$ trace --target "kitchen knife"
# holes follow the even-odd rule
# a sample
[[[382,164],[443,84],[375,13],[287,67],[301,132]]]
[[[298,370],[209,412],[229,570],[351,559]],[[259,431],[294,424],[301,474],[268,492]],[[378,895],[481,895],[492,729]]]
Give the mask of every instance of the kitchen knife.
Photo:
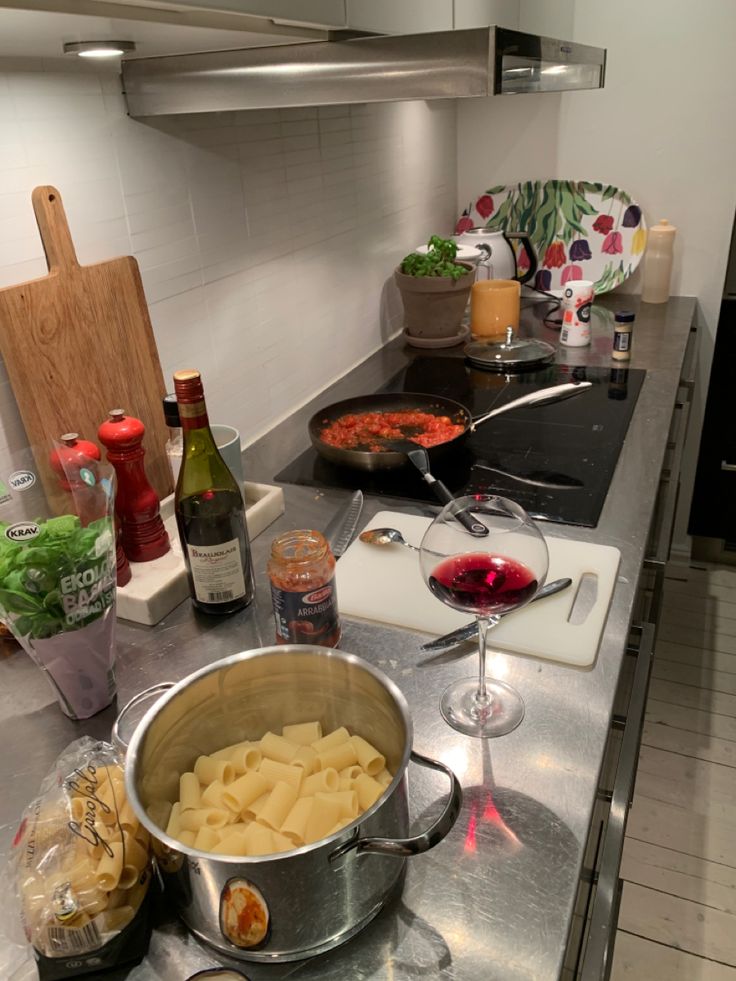
[[[346,550],[350,544],[356,532],[363,506],[363,492],[359,490],[354,493],[349,501],[339,509],[328,524],[324,532],[325,537],[335,558],[339,558]]]
[[[477,634],[477,621],[473,621],[434,640],[421,645],[420,650],[431,651],[443,650],[470,639]],[[541,588],[531,603],[566,589],[571,585],[573,579],[565,578],[552,581]],[[501,617],[492,619],[501,620]]]

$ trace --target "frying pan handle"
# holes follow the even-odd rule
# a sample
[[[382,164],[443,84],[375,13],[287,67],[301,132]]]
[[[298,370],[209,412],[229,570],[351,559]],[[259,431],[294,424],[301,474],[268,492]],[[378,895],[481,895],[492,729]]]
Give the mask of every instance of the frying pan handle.
[[[564,400],[581,394],[593,386],[588,380],[576,383],[567,383],[543,389],[518,398],[487,413],[473,420],[469,430],[474,431],[477,426],[489,419],[505,413],[514,409],[526,406],[537,406]]]

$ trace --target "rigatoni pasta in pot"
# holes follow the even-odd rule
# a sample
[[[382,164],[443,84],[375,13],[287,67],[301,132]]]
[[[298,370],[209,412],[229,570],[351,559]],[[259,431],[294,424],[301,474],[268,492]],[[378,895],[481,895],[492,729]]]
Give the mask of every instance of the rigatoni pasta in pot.
[[[260,738],[220,749],[198,757],[192,770],[179,776],[179,799],[173,803],[166,826],[166,834],[188,846],[222,855],[255,856],[275,854],[314,843],[348,826],[381,797],[393,779],[383,755],[369,742],[341,725],[323,736],[320,720],[282,726],[281,733],[265,732]],[[257,765],[238,776],[229,759],[246,760],[248,753]],[[385,773],[381,783],[373,777]],[[303,742],[291,741],[290,734]]]
[[[237,654],[210,664],[176,684],[152,706],[134,731],[126,756],[126,784],[136,815],[151,833],[168,900],[198,937],[227,955],[260,962],[302,959],[341,944],[374,917],[402,882],[405,859],[441,842],[456,819],[462,791],[445,765],[427,760],[412,751],[412,723],[403,694],[383,673],[360,658],[334,649],[309,645],[280,645]],[[451,795],[440,808],[440,816],[419,835],[410,838],[406,772],[409,760],[443,771],[452,783]],[[232,763],[234,776],[204,761],[201,757]]]

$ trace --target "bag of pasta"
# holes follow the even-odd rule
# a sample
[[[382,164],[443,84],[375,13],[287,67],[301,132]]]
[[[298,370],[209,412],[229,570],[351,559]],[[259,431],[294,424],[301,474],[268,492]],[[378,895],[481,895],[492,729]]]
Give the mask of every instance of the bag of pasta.
[[[41,785],[39,796],[27,806],[12,845],[11,861],[26,939],[32,944],[41,981],[52,981],[105,970],[143,957],[150,938],[150,918],[147,914],[151,874],[148,832],[139,824],[125,795],[122,763],[113,746],[85,737],[67,747]]]

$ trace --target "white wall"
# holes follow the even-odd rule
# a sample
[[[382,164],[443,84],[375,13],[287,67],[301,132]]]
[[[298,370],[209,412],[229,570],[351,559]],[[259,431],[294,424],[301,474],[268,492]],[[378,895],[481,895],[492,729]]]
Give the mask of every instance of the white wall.
[[[38,184],[54,184],[61,192],[81,263],[132,253],[139,263],[166,381],[177,367],[196,366],[203,372],[211,419],[237,426],[245,443],[370,354],[401,326],[398,302],[381,303],[386,281],[403,255],[438,229],[452,227],[456,206],[456,116],[454,103],[411,103],[181,117],[150,125],[126,117],[116,75],[60,70],[56,63],[24,68],[0,61],[0,287],[45,274],[46,265],[31,206],[30,191]],[[0,362],[0,457],[26,443],[4,369]]]
[[[520,0],[520,11],[519,30],[567,40],[572,39],[574,28],[574,16],[576,0]]]
[[[453,11],[454,28],[459,29],[495,25],[513,29],[519,29],[519,0],[454,0]]]
[[[675,535],[676,548],[685,549],[691,482],[693,476],[736,199],[736,128],[733,124],[736,96],[733,46],[736,35],[736,5],[730,0],[711,0],[700,6],[669,0],[579,0],[574,5],[573,41],[608,47],[607,86],[601,91],[571,93],[510,99],[468,100],[458,105],[458,187],[461,206],[492,183],[531,178],[564,177],[614,183],[628,190],[641,205],[650,224],[664,216],[679,226],[672,292],[698,296],[701,309],[699,392],[695,402],[684,468],[684,487]],[[535,20],[530,0],[522,0],[522,29],[550,32],[554,6],[562,23],[569,14],[570,0],[552,0],[543,4],[544,21]],[[640,277],[637,273],[622,289],[640,291]]]

